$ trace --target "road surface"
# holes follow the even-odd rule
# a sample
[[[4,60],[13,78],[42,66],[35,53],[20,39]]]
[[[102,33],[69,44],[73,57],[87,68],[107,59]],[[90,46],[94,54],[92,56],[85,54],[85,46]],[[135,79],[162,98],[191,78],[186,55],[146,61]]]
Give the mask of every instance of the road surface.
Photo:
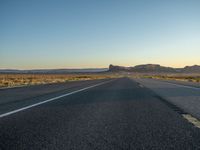
[[[172,103],[182,109],[183,111],[188,113],[194,116],[200,120],[200,84],[198,83],[193,83],[173,81],[169,81],[152,79],[133,79],[138,82],[142,85],[150,89],[165,99],[171,103]]]
[[[103,150],[154,149],[164,149],[189,150],[200,149],[200,129],[195,126],[182,117],[181,112],[175,110],[168,105],[153,92],[145,87],[141,87],[138,83],[128,78],[121,78],[108,81],[91,81],[89,84],[80,82],[80,88],[77,83],[73,90],[69,88],[62,91],[57,90],[53,92],[37,95],[38,101],[34,97],[20,100],[20,98],[15,101],[10,97],[8,103],[1,104],[1,109],[6,108],[0,113],[13,112],[12,109],[17,109],[32,105],[49,99],[71,92],[70,94],[47,102],[30,108],[0,117],[0,149],[5,150],[25,150],[29,149],[60,150],[68,149],[87,150],[92,150],[96,149]],[[20,89],[8,89],[0,92],[0,94],[7,93],[12,95],[13,90],[22,91],[26,89],[22,88]],[[7,106],[12,104],[12,108]],[[41,91],[45,89],[41,87]]]

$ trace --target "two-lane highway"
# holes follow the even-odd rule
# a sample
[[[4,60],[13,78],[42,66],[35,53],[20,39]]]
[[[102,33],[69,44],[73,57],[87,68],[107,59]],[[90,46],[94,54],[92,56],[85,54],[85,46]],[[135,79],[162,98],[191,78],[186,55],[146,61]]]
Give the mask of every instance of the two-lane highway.
[[[177,150],[200,149],[200,129],[195,127],[185,119],[179,113],[175,111],[160,99],[156,97],[155,93],[148,89],[140,86],[132,80],[127,78],[120,78],[103,84],[99,84],[106,81],[99,82],[97,86],[92,87],[64,97],[59,98],[37,106],[0,118],[0,149],[5,150],[10,150],[15,149],[19,150],[36,149],[42,149],[53,150],[57,149],[61,150],[66,149],[90,150],[97,149],[103,150],[130,149],[175,149]]]

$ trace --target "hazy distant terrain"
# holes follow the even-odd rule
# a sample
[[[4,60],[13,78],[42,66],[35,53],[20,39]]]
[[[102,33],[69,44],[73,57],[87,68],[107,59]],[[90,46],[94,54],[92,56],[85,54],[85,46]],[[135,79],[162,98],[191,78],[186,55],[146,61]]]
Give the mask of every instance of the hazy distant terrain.
[[[53,74],[51,73],[56,74],[71,73],[90,73],[103,72],[108,70],[108,68],[90,68],[86,69],[41,69],[25,70],[9,69],[0,69],[0,73],[29,73],[27,74],[36,73],[44,73]]]
[[[131,67],[127,67],[114,65],[109,65],[109,67],[107,68],[95,68],[77,69],[40,69],[26,70],[8,69],[0,69],[0,73],[30,73],[28,74],[37,73],[45,73],[54,74],[73,73],[91,73],[108,72],[106,71],[113,72],[119,72],[123,71],[128,72],[149,73],[200,73],[200,65],[186,66],[183,68],[175,68],[162,66],[158,64],[146,64],[142,65],[139,65]]]

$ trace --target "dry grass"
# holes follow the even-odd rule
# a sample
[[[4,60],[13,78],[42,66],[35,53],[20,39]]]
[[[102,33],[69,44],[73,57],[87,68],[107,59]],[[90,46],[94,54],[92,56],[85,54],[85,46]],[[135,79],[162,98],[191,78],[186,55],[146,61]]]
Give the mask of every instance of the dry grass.
[[[39,84],[58,83],[71,81],[84,80],[86,80],[102,79],[111,78],[115,78],[118,76],[111,74],[113,75],[109,74],[0,74],[0,87],[11,87],[18,86],[35,85]]]

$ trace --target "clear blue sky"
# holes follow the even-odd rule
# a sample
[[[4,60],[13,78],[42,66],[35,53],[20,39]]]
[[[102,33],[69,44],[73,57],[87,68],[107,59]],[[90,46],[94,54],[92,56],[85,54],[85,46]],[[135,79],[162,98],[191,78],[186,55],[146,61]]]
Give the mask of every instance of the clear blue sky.
[[[187,65],[200,64],[200,0],[107,0],[0,0],[0,68],[34,69],[37,68],[83,68],[106,67],[110,64],[133,66],[138,64],[155,63],[167,66],[180,67]]]

